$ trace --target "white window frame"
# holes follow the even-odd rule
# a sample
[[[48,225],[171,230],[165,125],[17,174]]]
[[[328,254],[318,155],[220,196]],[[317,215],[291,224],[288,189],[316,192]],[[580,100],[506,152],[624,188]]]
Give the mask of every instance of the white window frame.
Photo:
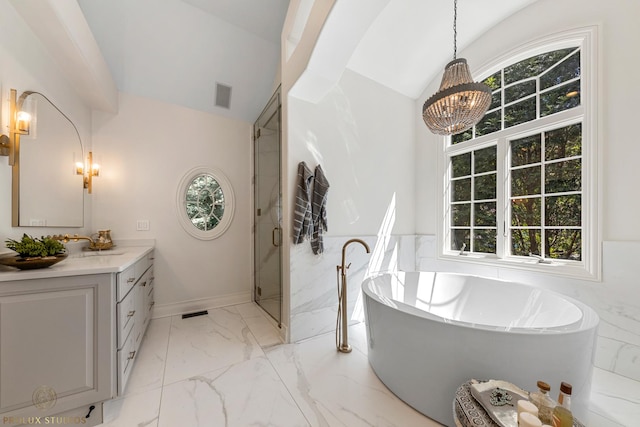
[[[599,172],[601,168],[601,150],[599,144],[599,116],[597,111],[599,58],[597,52],[598,28],[594,26],[567,31],[542,38],[517,48],[480,68],[475,80],[481,81],[501,69],[525,59],[547,52],[570,47],[581,47],[581,105],[573,108],[470,140],[449,146],[449,137],[443,137],[438,158],[438,172],[442,182],[441,195],[438,199],[438,210],[441,214],[437,229],[438,259],[526,270],[589,280],[601,280],[601,256],[600,193]],[[582,237],[583,242],[581,261],[555,259],[549,264],[538,263],[534,258],[510,255],[507,245],[506,221],[509,207],[509,151],[509,141],[563,126],[582,122]],[[486,147],[497,143],[497,231],[496,254],[467,253],[462,256],[459,250],[450,249],[450,175],[448,159],[452,156]]]
[[[211,240],[220,237],[229,227],[233,219],[235,207],[235,196],[230,182],[226,176],[219,170],[213,167],[205,166],[198,166],[188,171],[182,178],[177,188],[176,195],[176,213],[183,228],[187,233],[196,238],[202,240]],[[207,230],[201,230],[194,225],[186,210],[187,202],[187,193],[195,178],[202,175],[208,175],[215,179],[224,195],[224,212],[221,221],[211,229]]]

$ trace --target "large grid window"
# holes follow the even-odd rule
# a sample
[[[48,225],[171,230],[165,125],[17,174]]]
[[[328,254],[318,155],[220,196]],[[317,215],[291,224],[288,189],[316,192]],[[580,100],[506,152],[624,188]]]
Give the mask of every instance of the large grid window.
[[[460,249],[486,253],[496,253],[497,226],[496,212],[497,208],[496,177],[497,154],[495,145],[451,157],[452,174],[451,187],[451,213],[452,247]]]
[[[494,73],[483,81],[492,89],[492,102],[487,112],[477,125],[463,133],[452,136],[451,143],[455,144],[493,133],[579,106],[581,102],[581,67],[580,48],[566,48],[545,53],[525,59]]]
[[[443,254],[453,256],[473,254],[470,260],[526,261],[527,265],[542,261],[586,268],[585,255],[593,259],[591,247],[594,239],[595,189],[592,170],[594,151],[593,132],[585,132],[586,100],[591,99],[585,79],[583,43],[575,41],[559,48],[544,50],[538,46],[534,55],[519,54],[516,61],[493,72],[482,81],[492,88],[492,103],[484,117],[471,129],[451,137],[444,149],[446,178]]]
[[[575,260],[580,262],[582,251],[582,197],[581,124],[574,124],[510,141],[510,254],[527,256],[533,254],[546,258]]]

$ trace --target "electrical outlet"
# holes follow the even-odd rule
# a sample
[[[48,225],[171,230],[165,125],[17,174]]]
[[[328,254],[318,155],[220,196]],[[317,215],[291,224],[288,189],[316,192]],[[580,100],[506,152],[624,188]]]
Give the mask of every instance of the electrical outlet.
[[[150,225],[149,220],[137,220],[136,229],[138,231],[149,231],[150,229]]]

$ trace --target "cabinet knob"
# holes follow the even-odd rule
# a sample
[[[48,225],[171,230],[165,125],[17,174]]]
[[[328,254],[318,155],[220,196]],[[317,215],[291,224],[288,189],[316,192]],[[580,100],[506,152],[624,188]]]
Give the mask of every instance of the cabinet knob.
[[[127,315],[127,317],[131,317],[134,316],[135,312],[135,310],[131,310]]]
[[[129,358],[128,356],[127,360],[130,360],[134,358],[136,353],[136,351],[133,351],[129,353]]]
[[[127,279],[127,283],[131,283],[135,281],[135,277],[131,277]]]

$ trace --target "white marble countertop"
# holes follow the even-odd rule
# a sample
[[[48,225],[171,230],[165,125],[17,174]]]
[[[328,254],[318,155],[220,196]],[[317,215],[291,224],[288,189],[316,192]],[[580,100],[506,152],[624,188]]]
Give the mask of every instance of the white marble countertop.
[[[115,273],[123,271],[154,249],[153,241],[141,241],[117,246],[107,251],[89,251],[75,250],[68,248],[69,254],[66,259],[50,267],[32,270],[20,270],[11,267],[0,265],[0,282],[32,279],[110,273]]]

